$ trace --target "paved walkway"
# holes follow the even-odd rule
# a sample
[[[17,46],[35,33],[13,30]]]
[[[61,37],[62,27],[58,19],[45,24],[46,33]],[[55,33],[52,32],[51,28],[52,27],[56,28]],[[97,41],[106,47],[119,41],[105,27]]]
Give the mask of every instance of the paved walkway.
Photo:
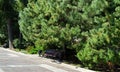
[[[93,71],[78,67],[77,69],[75,66],[74,66],[62,63],[60,64],[55,63],[50,60],[52,59],[49,59],[38,57],[38,55],[31,55],[25,54],[18,52],[13,51],[8,49],[0,48],[0,72],[96,72],[94,71]]]

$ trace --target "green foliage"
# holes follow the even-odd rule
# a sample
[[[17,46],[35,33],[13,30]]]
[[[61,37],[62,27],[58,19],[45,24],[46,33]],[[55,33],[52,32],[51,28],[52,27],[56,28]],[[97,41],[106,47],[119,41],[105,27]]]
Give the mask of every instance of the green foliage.
[[[20,19],[19,22],[20,30],[22,34],[24,39],[31,42],[35,44],[35,48],[33,47],[27,48],[32,50],[31,54],[37,52],[37,50],[44,50],[48,48],[58,48],[63,49],[67,48],[75,50],[78,58],[84,65],[90,67],[90,68],[98,66],[102,64],[106,64],[106,67],[108,62],[110,62],[114,64],[119,65],[120,63],[119,58],[120,60],[120,23],[120,4],[119,0],[70,0],[56,0],[58,1],[52,0],[30,0],[27,5],[19,14]]]
[[[107,63],[110,62],[113,64],[118,65],[120,64],[119,57],[118,58],[120,51],[120,36],[119,38],[120,34],[120,26],[119,28],[120,24],[119,20],[117,13],[118,15],[119,10],[118,8],[119,6],[112,1],[109,2],[109,1],[102,0],[100,1],[95,0],[93,1],[92,0],[89,6],[90,8],[91,4],[92,6],[96,4],[98,5],[98,9],[100,8],[99,13],[98,11],[97,16],[95,15],[92,16],[93,22],[94,20],[96,24],[99,24],[94,28],[90,29],[87,33],[84,34],[84,31],[82,34],[87,37],[86,43],[84,43],[83,48],[84,49],[82,49],[77,53],[77,57],[78,57],[80,61],[82,61],[85,66],[89,66],[91,68],[98,66],[96,65],[106,64],[107,67]],[[100,7],[99,8],[99,4],[103,4],[101,5],[104,7]],[[92,8],[96,10],[95,12],[97,11],[96,8],[97,6]],[[93,2],[98,2],[93,4],[92,5],[92,1]],[[113,4],[112,6],[110,5]],[[100,3],[98,4],[96,3]],[[101,13],[102,11],[102,15]],[[113,11],[110,11],[111,10]]]
[[[41,44],[42,42],[38,40],[35,42],[35,47],[37,51],[39,50],[43,50],[44,52],[44,50],[43,46],[45,46]]]
[[[26,49],[27,52],[31,54],[37,54],[38,52],[38,50],[43,50],[44,51],[42,46],[38,46],[38,44],[36,47],[32,46],[28,46]]]
[[[4,16],[5,16],[3,10],[3,8],[4,0],[0,0],[0,44],[3,44],[5,42],[7,35],[6,31],[7,32],[6,24]]]
[[[33,46],[28,46],[26,49],[27,52],[31,54],[34,54],[36,52]]]
[[[7,32],[6,27],[7,26],[2,24],[5,23],[4,20],[4,18],[3,20],[1,15],[0,20],[0,43],[2,44],[6,41],[7,35],[6,37],[7,33],[5,32]]]
[[[39,40],[46,50],[50,44],[55,46],[57,48],[63,48],[64,46],[64,44],[68,43],[67,46],[69,46],[71,49],[70,45],[72,44],[71,42],[73,38],[74,37],[78,37],[80,34],[80,30],[79,23],[80,19],[79,16],[80,16],[78,12],[77,14],[77,10],[76,8],[74,12],[74,6],[69,2],[71,1],[62,1],[64,0],[59,1],[49,0],[51,1],[43,0],[37,0],[36,2],[32,1],[33,2],[28,3],[27,7],[19,14],[20,18],[19,22],[21,33],[22,31],[23,37],[27,40],[29,40],[33,42],[34,43]],[[70,5],[73,8],[69,8]],[[66,11],[71,10],[68,12]]]
[[[28,0],[12,0],[12,6],[15,11],[19,12],[24,9],[25,5],[26,6],[28,2]]]
[[[14,39],[13,44],[15,48],[18,48],[20,43],[19,40],[20,39]]]

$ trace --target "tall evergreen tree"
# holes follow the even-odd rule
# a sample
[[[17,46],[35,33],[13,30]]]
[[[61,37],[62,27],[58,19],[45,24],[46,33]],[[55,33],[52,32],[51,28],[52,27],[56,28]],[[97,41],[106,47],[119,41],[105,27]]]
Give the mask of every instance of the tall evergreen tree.
[[[13,14],[11,13],[12,11],[11,7],[12,8],[10,5],[9,1],[7,0],[1,0],[1,4],[2,2],[1,7],[1,12],[3,13],[1,13],[4,21],[7,21],[3,23],[6,23],[7,25],[8,31],[9,43],[9,47],[12,48],[13,48],[12,39],[12,32],[11,27],[12,29],[11,24],[11,18],[10,14]],[[4,16],[4,17],[3,18],[3,16]]]
[[[0,0],[0,14],[1,18],[0,16],[1,20],[0,21],[1,21],[0,25],[1,23],[1,33],[4,33],[0,36],[4,37],[2,36],[7,37],[8,37],[9,44],[9,48],[13,49],[11,48],[13,48],[13,43],[12,45],[13,39],[13,37],[16,37],[18,35],[15,35],[19,33],[18,23],[17,25],[18,14],[20,11],[21,10],[24,8],[27,3],[27,0],[26,1],[20,0],[11,0],[13,1],[7,0]],[[7,34],[6,32],[5,29],[6,30],[8,30]],[[12,34],[15,33],[16,32],[16,34]],[[8,36],[5,35],[8,34]]]

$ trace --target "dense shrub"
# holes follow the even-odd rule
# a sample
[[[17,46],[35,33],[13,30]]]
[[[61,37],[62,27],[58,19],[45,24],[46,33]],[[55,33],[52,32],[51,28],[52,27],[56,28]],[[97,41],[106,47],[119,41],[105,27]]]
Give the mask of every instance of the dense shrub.
[[[49,0],[51,1],[43,0],[36,0],[38,1],[33,1],[29,3],[28,4],[26,8],[19,14],[20,18],[19,22],[20,28],[21,31],[23,36],[26,40],[31,41],[34,43],[38,42],[39,40],[39,45],[42,45],[44,49],[51,48],[53,47],[49,47],[54,45],[54,47],[63,49],[65,46],[65,44],[67,48],[72,48],[72,41],[75,36],[77,38],[79,35],[80,37],[80,30],[81,32],[79,25],[80,17],[79,19],[80,14],[78,13],[76,8],[73,7],[75,6],[71,4],[71,2],[72,1],[62,1],[64,0],[59,1]],[[76,2],[72,2],[73,4],[76,4]],[[38,47],[38,44],[37,45]]]
[[[38,49],[43,50],[50,48],[57,48],[62,49],[67,51],[67,49],[75,50],[77,55],[77,57],[83,64],[85,66],[92,68],[99,66],[102,64],[111,68],[115,65],[119,65],[120,47],[120,17],[120,13],[119,15],[120,9],[119,10],[120,1],[118,0],[111,0],[113,1],[105,0],[56,0],[33,0],[28,3],[26,8],[23,9],[19,14],[20,19],[19,22],[21,32],[23,36],[26,41],[29,41],[35,44],[35,47],[28,47],[28,51],[30,49],[31,54],[32,53],[36,53]],[[112,67],[110,65],[111,63]]]

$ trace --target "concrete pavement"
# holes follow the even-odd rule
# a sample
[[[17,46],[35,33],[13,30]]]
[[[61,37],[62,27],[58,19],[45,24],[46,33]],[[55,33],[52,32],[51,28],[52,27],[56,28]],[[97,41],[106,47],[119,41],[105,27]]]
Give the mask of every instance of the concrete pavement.
[[[38,57],[38,55],[29,55],[18,52],[13,51],[8,49],[5,49],[0,47],[0,72],[95,72],[93,71],[82,68],[77,68],[74,66],[72,66],[67,64],[61,63],[63,64],[58,64],[51,61],[51,59],[49,59]]]

